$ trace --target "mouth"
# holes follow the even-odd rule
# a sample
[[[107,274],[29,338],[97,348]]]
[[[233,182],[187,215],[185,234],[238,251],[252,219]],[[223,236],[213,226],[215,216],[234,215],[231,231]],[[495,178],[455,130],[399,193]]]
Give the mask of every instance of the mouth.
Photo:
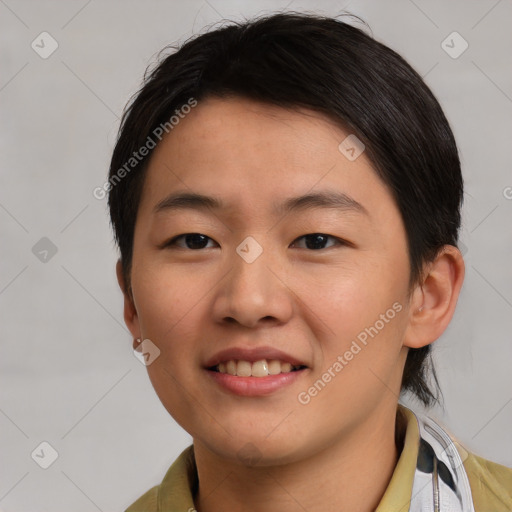
[[[289,362],[276,359],[261,359],[253,362],[245,360],[239,360],[229,359],[213,366],[208,367],[207,370],[223,374],[226,374],[237,377],[255,377],[259,378],[276,375],[295,372],[306,369],[307,366],[300,364],[294,365]]]
[[[206,361],[203,367],[208,375],[216,385],[229,394],[233,394],[246,397],[264,396],[279,392],[301,379],[309,372],[310,368],[301,360],[274,347],[268,346],[258,347],[233,347],[219,352]]]

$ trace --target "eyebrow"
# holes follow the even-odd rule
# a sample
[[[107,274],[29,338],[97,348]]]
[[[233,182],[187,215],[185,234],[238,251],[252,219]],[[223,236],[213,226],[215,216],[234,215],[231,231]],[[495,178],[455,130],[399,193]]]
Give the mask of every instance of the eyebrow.
[[[335,191],[327,190],[289,198],[281,203],[273,203],[273,213],[276,215],[283,215],[294,212],[305,211],[315,209],[333,209],[341,211],[351,211],[369,216],[367,209],[360,203],[345,193]],[[211,196],[195,193],[181,192],[171,194],[159,202],[154,208],[154,213],[183,209],[196,210],[221,210],[227,207],[221,199]]]

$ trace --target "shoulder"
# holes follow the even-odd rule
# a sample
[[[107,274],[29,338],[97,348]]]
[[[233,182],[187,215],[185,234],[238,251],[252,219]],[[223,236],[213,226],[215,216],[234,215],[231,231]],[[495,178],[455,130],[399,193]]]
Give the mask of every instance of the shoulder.
[[[150,489],[125,510],[125,512],[157,512],[157,502],[158,498],[159,484]]]
[[[512,469],[485,459],[469,452],[463,464],[467,474],[471,489],[475,508],[475,512],[486,512],[489,510],[496,512],[508,512],[512,510]]]
[[[136,501],[125,510],[125,512],[168,512],[175,511],[186,512],[194,509],[193,496],[197,489],[198,483],[197,471],[193,448],[193,444],[184,450],[173,463],[168,470],[160,484],[153,487],[145,493]]]

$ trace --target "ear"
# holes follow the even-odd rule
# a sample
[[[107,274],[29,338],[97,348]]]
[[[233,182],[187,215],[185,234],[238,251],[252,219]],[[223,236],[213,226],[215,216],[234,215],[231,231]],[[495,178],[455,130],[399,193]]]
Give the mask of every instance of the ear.
[[[428,345],[440,337],[447,327],[453,316],[464,278],[465,270],[464,260],[459,250],[451,245],[445,245],[441,250],[435,260],[426,266],[422,281],[413,292],[409,310],[409,323],[404,336],[404,346],[411,348],[418,348]]]
[[[116,272],[118,283],[123,293],[124,299],[124,320],[134,339],[133,344],[134,350],[139,344],[136,339],[141,339],[141,333],[137,311],[135,307],[132,295],[130,291],[128,291],[127,283],[125,283],[121,260],[118,260],[116,264]]]

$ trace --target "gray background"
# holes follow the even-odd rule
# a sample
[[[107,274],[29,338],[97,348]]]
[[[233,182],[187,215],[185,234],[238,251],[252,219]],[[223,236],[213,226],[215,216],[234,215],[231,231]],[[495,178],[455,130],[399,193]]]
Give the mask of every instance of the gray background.
[[[0,104],[2,118],[0,212],[2,249],[0,281],[1,342],[0,423],[0,509],[4,511],[59,511],[122,510],[151,486],[159,482],[172,461],[191,440],[175,423],[157,399],[143,366],[132,353],[130,336],[122,321],[122,299],[114,274],[116,255],[106,213],[106,201],[93,198],[93,188],[103,185],[123,106],[138,87],[145,68],[164,45],[180,41],[223,18],[238,19],[276,9],[307,10],[334,15],[345,8],[367,20],[375,37],[400,53],[423,75],[443,106],[459,144],[466,186],[462,236],[467,272],[455,319],[435,346],[437,363],[446,406],[431,411],[467,448],[487,458],[512,467],[512,393],[510,332],[512,327],[511,219],[512,203],[511,149],[512,71],[510,66],[512,1],[470,1],[292,1],[98,1],[39,2],[0,0],[1,73]],[[43,440],[58,452],[58,459],[45,471],[30,456]],[[48,31],[60,47],[45,60],[30,47],[42,31]],[[446,53],[440,43],[455,30],[470,44],[456,60]],[[41,261],[47,240],[32,248],[45,236],[58,248]]]

